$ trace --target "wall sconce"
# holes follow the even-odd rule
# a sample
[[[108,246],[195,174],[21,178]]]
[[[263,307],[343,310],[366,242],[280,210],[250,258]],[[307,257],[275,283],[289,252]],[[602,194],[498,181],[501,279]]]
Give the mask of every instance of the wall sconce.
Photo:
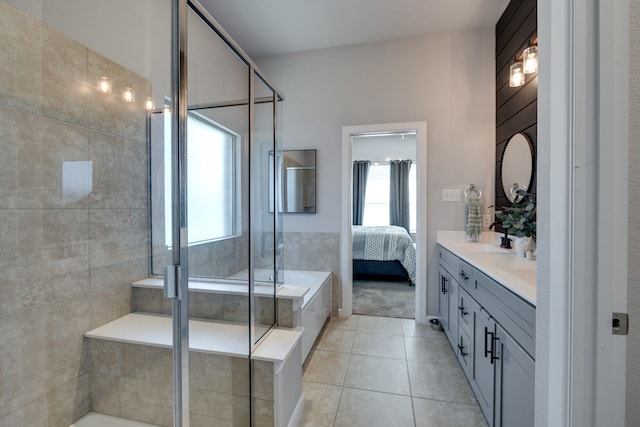
[[[525,78],[523,68],[523,62],[517,61],[510,66],[509,83],[509,87],[518,87],[524,85]]]
[[[135,102],[135,95],[134,90],[130,87],[125,87],[122,94],[122,100],[127,103],[131,103]]]
[[[150,96],[146,98],[145,105],[145,109],[148,111],[150,111],[154,109],[155,107],[152,99]]]
[[[97,85],[97,89],[101,92],[107,94],[111,94],[112,90],[112,83],[107,77],[103,76],[101,76],[98,80]]]
[[[529,74],[534,73],[538,71],[538,51],[537,46],[530,46],[523,51],[523,70],[525,74]]]

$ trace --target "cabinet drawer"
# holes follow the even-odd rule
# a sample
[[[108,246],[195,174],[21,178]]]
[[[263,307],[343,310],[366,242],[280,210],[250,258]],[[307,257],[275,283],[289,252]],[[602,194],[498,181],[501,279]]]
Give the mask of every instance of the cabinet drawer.
[[[457,274],[456,278],[459,284],[469,292],[472,293],[472,290],[475,286],[475,282],[474,278],[475,274],[475,269],[468,264],[464,260],[459,260]]]
[[[438,245],[439,251],[439,264],[444,268],[456,279],[458,274],[458,266],[460,261],[458,257],[452,253]]]
[[[535,307],[530,304],[490,278],[476,270],[476,290],[475,297],[478,303],[488,311],[491,315],[525,350],[529,355],[535,359],[535,317],[536,319]]]
[[[456,352],[459,361],[467,378],[471,378],[471,371],[473,364],[472,360],[473,356],[473,342],[470,337],[471,335],[464,330],[465,329],[460,329]]]
[[[459,288],[458,303],[458,311],[459,321],[458,325],[460,330],[464,330],[470,337],[473,333],[473,314],[478,308],[477,304],[469,294],[466,290],[461,287]]]

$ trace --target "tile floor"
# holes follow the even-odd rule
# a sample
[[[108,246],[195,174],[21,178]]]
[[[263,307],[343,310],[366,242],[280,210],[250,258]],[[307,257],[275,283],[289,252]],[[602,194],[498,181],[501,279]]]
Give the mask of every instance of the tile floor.
[[[303,390],[305,397],[305,408],[301,425],[305,427],[359,427],[402,427],[406,426],[427,427],[488,427],[465,377],[443,332],[434,331],[427,325],[418,325],[413,320],[353,315],[350,319],[332,317],[314,345],[303,369]]]

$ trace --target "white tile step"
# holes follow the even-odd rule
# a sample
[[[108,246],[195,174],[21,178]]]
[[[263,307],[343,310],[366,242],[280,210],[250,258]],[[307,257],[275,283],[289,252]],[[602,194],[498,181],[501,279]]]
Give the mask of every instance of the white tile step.
[[[132,313],[85,333],[85,337],[167,348],[172,348],[172,317],[152,314]],[[249,353],[249,332],[247,324],[241,324],[195,320],[189,320],[189,347],[191,351],[238,357],[247,357]],[[253,359],[278,362],[286,360],[302,333],[303,328],[295,329],[276,328],[269,331],[256,348],[251,356]],[[265,333],[264,328],[257,333]]]
[[[70,427],[158,427],[158,426],[150,424],[129,420],[112,416],[91,412],[82,418],[69,426]]]

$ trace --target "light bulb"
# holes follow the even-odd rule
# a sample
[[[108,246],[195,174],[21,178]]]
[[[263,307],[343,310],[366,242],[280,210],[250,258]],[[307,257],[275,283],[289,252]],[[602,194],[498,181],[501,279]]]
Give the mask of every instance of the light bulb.
[[[523,69],[525,74],[529,74],[537,72],[538,68],[538,52],[536,46],[530,46],[523,51]]]
[[[105,76],[101,76],[98,81],[97,87],[99,91],[106,94],[110,94],[112,91],[112,84],[110,80],[106,77]]]
[[[518,87],[524,85],[524,81],[523,62],[516,62],[510,66],[510,74],[509,87]]]
[[[125,87],[122,94],[122,100],[127,103],[132,103],[135,101],[135,97],[134,90],[130,87]]]
[[[146,100],[145,104],[145,108],[148,112],[149,111],[153,110],[155,106],[154,105],[153,101],[151,97],[147,97]]]

